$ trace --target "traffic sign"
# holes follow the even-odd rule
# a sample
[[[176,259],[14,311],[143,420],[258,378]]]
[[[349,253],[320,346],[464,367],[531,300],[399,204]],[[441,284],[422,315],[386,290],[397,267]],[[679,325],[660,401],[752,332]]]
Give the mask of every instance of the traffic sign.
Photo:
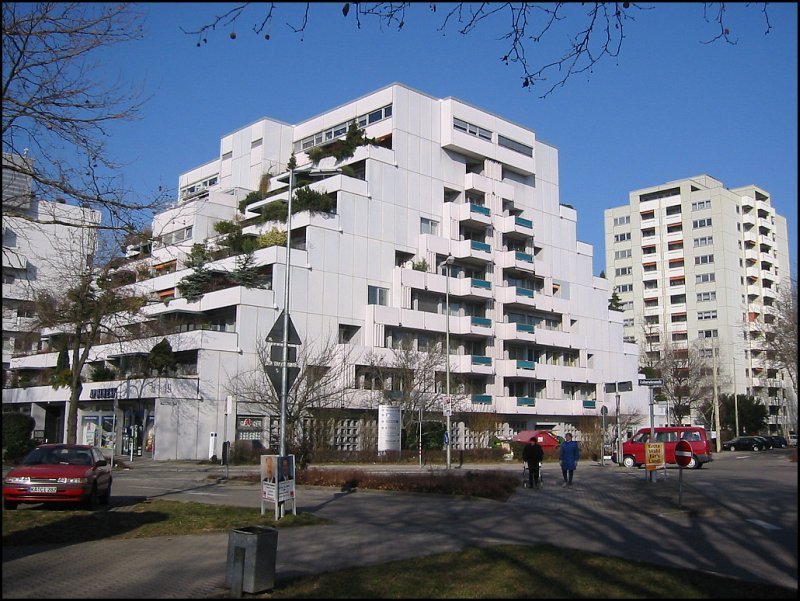
[[[686,467],[691,463],[693,455],[690,443],[685,440],[681,440],[676,444],[675,451],[675,460],[679,467]]]
[[[639,379],[638,383],[640,387],[641,386],[656,387],[663,386],[663,379],[647,378],[649,379]]]

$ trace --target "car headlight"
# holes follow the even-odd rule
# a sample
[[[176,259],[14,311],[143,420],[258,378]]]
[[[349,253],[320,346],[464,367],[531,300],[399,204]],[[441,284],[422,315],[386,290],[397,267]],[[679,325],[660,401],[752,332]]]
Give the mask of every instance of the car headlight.
[[[56,481],[61,484],[83,484],[87,482],[87,478],[83,477],[61,477]]]
[[[15,484],[25,484],[30,483],[30,476],[9,476],[4,479],[4,483]]]

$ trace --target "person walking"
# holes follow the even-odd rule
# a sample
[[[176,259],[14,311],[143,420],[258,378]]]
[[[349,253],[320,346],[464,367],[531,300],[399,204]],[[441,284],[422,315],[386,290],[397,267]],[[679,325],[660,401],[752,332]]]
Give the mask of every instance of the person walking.
[[[522,458],[527,465],[528,469],[528,488],[539,488],[540,470],[540,466],[544,456],[543,448],[538,442],[536,436],[530,438],[530,442],[523,447]]]
[[[572,440],[572,434],[568,432],[565,436],[565,441],[560,445],[559,452],[559,460],[561,465],[563,478],[564,482],[561,486],[572,486],[574,471],[577,467],[580,454],[578,443]]]

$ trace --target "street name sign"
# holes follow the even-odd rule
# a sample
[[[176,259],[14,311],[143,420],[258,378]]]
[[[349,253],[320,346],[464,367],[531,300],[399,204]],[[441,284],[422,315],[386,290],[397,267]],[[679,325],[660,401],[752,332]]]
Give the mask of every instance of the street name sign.
[[[640,386],[655,387],[663,386],[663,379],[648,378],[646,379],[639,379],[638,384]]]

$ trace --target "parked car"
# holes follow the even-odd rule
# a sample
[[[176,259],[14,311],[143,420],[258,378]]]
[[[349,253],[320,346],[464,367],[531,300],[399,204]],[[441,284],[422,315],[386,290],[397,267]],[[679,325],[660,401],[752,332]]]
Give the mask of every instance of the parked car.
[[[738,436],[722,444],[722,449],[730,451],[744,450],[759,451],[764,449],[764,444],[760,437],[752,436]]]
[[[763,445],[763,449],[771,449],[773,448],[773,444],[770,437],[766,436],[758,435],[754,435],[754,438],[761,440]]]
[[[796,434],[789,434],[787,442],[788,442],[788,445],[793,447],[797,447],[798,443],[798,439]]]
[[[13,510],[21,503],[80,503],[90,509],[96,508],[99,502],[109,503],[112,487],[112,470],[101,449],[88,445],[62,444],[45,444],[37,447],[24,458],[19,466],[12,469],[3,479],[3,501],[5,509]]]
[[[773,448],[783,448],[787,447],[787,441],[783,436],[771,435],[765,437],[771,444]]]
[[[693,455],[687,467],[698,469],[704,464],[713,461],[712,444],[704,428],[693,426],[660,427],[654,428],[655,438],[652,442],[664,442],[665,463],[676,464],[675,455],[675,448],[679,440],[685,440],[690,443]],[[650,428],[642,428],[629,440],[622,444],[623,465],[627,467],[638,467],[646,463],[645,450],[645,444],[650,442]],[[612,461],[617,462],[616,451],[612,456]]]

